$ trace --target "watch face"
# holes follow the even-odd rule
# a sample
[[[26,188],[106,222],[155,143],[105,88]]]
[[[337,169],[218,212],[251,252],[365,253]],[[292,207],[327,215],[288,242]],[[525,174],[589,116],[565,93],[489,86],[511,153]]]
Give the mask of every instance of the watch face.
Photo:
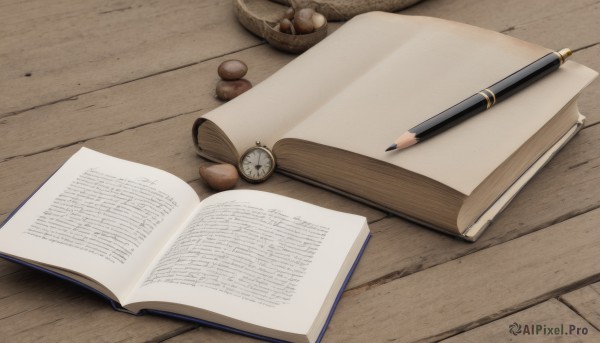
[[[275,168],[275,163],[273,155],[268,149],[261,147],[254,147],[245,152],[241,159],[239,168],[242,175],[247,181],[254,182],[260,182],[266,180],[273,172]]]

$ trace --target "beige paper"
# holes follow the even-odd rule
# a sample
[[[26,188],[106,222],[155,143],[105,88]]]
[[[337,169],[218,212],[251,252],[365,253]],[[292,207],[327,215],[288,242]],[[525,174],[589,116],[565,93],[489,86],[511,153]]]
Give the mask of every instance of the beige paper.
[[[546,123],[597,75],[593,70],[569,61],[556,72],[489,110],[421,144],[402,151],[384,153],[385,148],[403,132],[485,88],[547,54],[550,50],[495,32],[459,23],[434,18],[406,16],[379,12],[373,12],[356,17],[330,36],[250,91],[206,115],[227,133],[240,154],[259,140],[271,148],[280,138],[298,138],[358,153],[393,164],[440,182],[466,195],[470,194],[483,180]]]

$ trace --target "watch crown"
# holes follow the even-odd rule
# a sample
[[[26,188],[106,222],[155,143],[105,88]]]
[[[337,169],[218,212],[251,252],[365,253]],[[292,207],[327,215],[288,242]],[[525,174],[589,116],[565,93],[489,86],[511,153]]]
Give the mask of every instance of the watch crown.
[[[261,146],[261,142],[257,140],[256,143],[255,141],[256,146]]]

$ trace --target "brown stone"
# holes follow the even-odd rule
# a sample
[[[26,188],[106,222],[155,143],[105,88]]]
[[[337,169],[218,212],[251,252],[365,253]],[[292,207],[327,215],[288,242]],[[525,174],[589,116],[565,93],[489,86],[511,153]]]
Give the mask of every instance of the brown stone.
[[[199,169],[199,174],[208,185],[213,189],[217,191],[223,191],[231,189],[236,185],[239,178],[238,173],[236,167],[230,164],[215,164],[217,165],[205,166],[201,166]]]
[[[239,60],[233,59],[234,60],[229,60],[222,62],[219,66],[217,71],[220,78],[227,81],[238,80],[244,77],[247,73],[248,69],[247,65],[243,62]]]
[[[252,84],[248,80],[244,79],[229,81],[219,80],[216,86],[216,93],[218,98],[222,100],[227,101],[232,99],[252,88]]]

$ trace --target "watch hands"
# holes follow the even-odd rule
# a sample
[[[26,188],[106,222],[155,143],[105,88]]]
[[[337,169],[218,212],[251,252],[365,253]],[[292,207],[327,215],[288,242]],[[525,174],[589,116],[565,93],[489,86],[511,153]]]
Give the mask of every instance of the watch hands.
[[[261,169],[262,168],[261,161],[262,154],[259,153],[258,156],[257,161],[257,165],[255,167],[257,171]]]

